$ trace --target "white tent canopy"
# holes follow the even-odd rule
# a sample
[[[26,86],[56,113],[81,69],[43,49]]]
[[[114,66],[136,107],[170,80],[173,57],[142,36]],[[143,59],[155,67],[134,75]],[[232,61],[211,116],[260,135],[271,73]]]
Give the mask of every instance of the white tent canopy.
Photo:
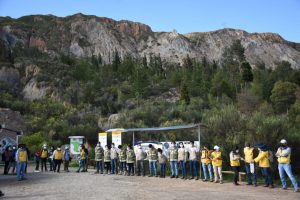
[[[180,130],[189,129],[193,129],[197,128],[198,130],[198,137],[199,145],[201,145],[201,130],[199,129],[205,125],[201,124],[189,124],[187,125],[180,125],[164,127],[160,127],[144,128],[130,128],[126,129],[122,128],[117,128],[106,130],[106,132],[110,132],[119,131],[123,133],[128,132],[132,132],[133,134],[133,146],[135,142],[135,132],[145,132],[152,131],[150,132],[165,131]]]

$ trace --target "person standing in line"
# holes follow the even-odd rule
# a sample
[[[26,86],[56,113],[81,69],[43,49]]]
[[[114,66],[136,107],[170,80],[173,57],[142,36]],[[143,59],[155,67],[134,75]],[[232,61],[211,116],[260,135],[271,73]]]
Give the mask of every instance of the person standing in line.
[[[282,185],[282,187],[285,191],[287,188],[287,184],[285,174],[287,174],[291,181],[294,187],[295,191],[296,192],[300,192],[298,183],[294,175],[293,174],[291,166],[291,149],[292,148],[288,147],[287,142],[284,138],[280,142],[280,146],[277,151],[275,155],[278,159],[278,169]]]
[[[126,175],[126,160],[127,158],[126,153],[126,149],[121,146],[123,145],[119,145],[118,147],[119,151],[119,162],[120,160],[119,164],[120,166],[119,175]]]
[[[96,171],[95,173],[99,174],[99,173],[103,174],[103,163],[104,153],[104,149],[102,147],[100,142],[98,142],[95,148],[95,155],[96,167]]]
[[[153,175],[153,170],[154,172],[155,177],[157,177],[157,163],[158,155],[157,151],[152,144],[149,144],[148,158],[149,162],[149,176],[147,177],[152,177]]]
[[[81,146],[81,147],[79,159],[79,167],[77,171],[77,173],[81,172],[85,172],[86,163],[85,165],[86,159],[86,152],[85,147],[82,143]]]
[[[179,145],[180,148],[178,150],[178,159],[179,163],[182,173],[182,178],[180,179],[185,179],[187,178],[186,169],[186,163],[188,158],[188,154],[182,142],[180,142]]]
[[[142,144],[138,144],[138,146],[136,150],[135,149],[136,160],[137,172],[137,176],[145,176],[144,164],[144,160],[146,156],[146,155],[141,145]]]
[[[62,161],[63,154],[60,147],[56,147],[58,148],[54,151],[53,155],[54,165],[54,170],[52,171],[59,173],[60,173],[60,168]]]
[[[271,174],[270,165],[269,156],[269,152],[266,145],[264,144],[262,144],[257,146],[259,151],[259,155],[253,160],[257,163],[259,163],[259,166],[261,170],[262,174],[263,175],[265,179],[265,183],[264,187],[274,188],[273,181]]]
[[[47,146],[45,145],[43,145],[43,147],[41,151],[41,169],[42,173],[45,168],[45,171],[49,171],[47,169],[47,163],[48,155]]]
[[[64,170],[65,172],[69,172],[69,164],[71,161],[71,156],[69,148],[69,146],[66,146],[64,151],[63,154]]]
[[[127,156],[126,162],[128,166],[128,176],[134,176],[134,169],[135,155],[131,144],[130,143],[127,147],[126,157]]]
[[[53,171],[53,167],[54,165],[53,160],[53,156],[54,148],[55,147],[51,146],[48,152],[48,160],[50,168],[50,171]]]
[[[230,152],[230,164],[234,172],[234,179],[233,183],[237,186],[239,185],[238,181],[240,169],[240,163],[241,157],[239,151],[239,149],[236,145],[235,149]]]
[[[253,154],[254,148],[251,147],[250,143],[247,143],[244,149],[244,153],[245,159],[244,157],[245,165],[245,171],[246,169],[247,178],[248,182],[247,185],[254,185],[256,188],[257,184],[257,180],[255,170],[255,166],[253,156],[254,158]]]
[[[215,178],[214,182],[216,183],[220,182],[220,184],[223,184],[222,167],[222,155],[220,149],[220,147],[216,146],[214,146],[214,150],[211,154],[211,158],[214,171],[214,178]]]
[[[176,144],[176,143],[174,140],[171,144],[171,147],[169,149],[169,159],[171,168],[171,172],[172,172],[171,178],[178,178],[178,150]]]
[[[12,151],[11,147],[7,147],[5,150],[5,152],[3,154],[4,157],[3,158],[4,164],[5,162],[4,169],[4,173],[3,173],[4,175],[8,174],[8,172],[9,164],[11,159]]]
[[[190,170],[190,175],[191,175],[190,179],[194,179],[194,175],[196,172],[196,180],[200,179],[199,178],[199,163],[198,158],[199,150],[195,145],[194,147],[194,142],[192,141],[190,142],[191,146],[189,149],[189,154]]]
[[[39,150],[35,153],[34,160],[36,164],[35,172],[39,172],[39,168],[41,155],[41,151]]]
[[[208,147],[204,146],[203,150],[201,152],[201,160],[203,171],[204,177],[203,181],[205,182],[208,181],[207,171],[208,171],[209,177],[210,182],[213,182],[213,178],[212,167],[210,156],[211,156],[212,151],[208,145]]]
[[[16,173],[15,172],[16,164],[15,155],[16,157],[16,150],[17,152],[16,146],[13,146],[12,149],[12,153],[8,169],[8,174],[10,170],[11,167],[12,169],[12,174]]]
[[[158,148],[158,159],[160,166],[160,178],[165,178],[166,174],[166,173],[167,157],[164,155],[162,149]]]
[[[16,153],[16,158],[15,158],[17,165],[17,180],[19,181],[26,180],[25,175],[25,170],[26,164],[28,161],[28,152],[27,152],[25,144],[20,144],[18,149]]]
[[[116,174],[117,176],[118,172],[118,152],[117,148],[116,148],[114,143],[112,143],[111,148],[111,174]]]
[[[106,174],[110,175],[111,169],[111,152],[107,145],[105,145],[104,152],[104,162],[106,173]]]

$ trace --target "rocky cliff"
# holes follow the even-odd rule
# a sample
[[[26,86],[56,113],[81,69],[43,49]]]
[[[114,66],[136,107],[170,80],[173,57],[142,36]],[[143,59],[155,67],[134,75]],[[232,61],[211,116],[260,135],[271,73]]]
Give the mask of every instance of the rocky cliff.
[[[225,29],[209,32],[181,34],[175,30],[171,32],[153,32],[149,26],[139,23],[121,20],[121,22],[106,18],[76,14],[64,18],[48,15],[42,15],[26,16],[16,19],[5,17],[0,17],[0,45],[2,49],[0,55],[8,57],[13,52],[15,48],[36,47],[41,51],[54,55],[62,53],[72,53],[80,57],[89,57],[93,55],[101,55],[103,60],[107,63],[111,62],[111,58],[114,51],[117,50],[121,56],[128,54],[132,55],[133,57],[150,56],[151,54],[160,55],[164,60],[178,63],[188,54],[190,56],[200,60],[204,56],[210,61],[219,61],[225,48],[229,46],[233,41],[239,39],[244,47],[246,58],[253,66],[258,63],[264,62],[267,67],[273,68],[279,62],[284,60],[290,62],[293,68],[300,68],[300,44],[287,41],[277,34],[273,33],[249,33],[243,30]]]

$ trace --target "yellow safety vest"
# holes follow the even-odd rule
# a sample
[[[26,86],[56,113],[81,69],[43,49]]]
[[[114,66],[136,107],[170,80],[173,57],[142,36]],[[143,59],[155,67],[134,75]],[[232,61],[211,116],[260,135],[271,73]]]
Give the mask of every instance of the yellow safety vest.
[[[278,163],[283,164],[289,164],[291,161],[290,156],[291,158],[291,154],[290,154],[286,157],[278,157]],[[279,153],[282,153],[282,149],[278,150],[281,152]]]
[[[80,153],[81,159],[85,159],[85,152],[83,148]]]
[[[254,149],[249,147],[245,147],[244,149],[245,161],[246,163],[250,163],[253,162],[253,151]]]
[[[54,159],[57,160],[62,160],[62,151],[55,150],[54,155]]]
[[[19,162],[26,162],[27,158],[27,152],[25,151],[19,151]]]
[[[268,151],[260,151],[259,155],[254,159],[255,162],[259,162],[259,167],[266,168],[270,167],[269,159],[269,155]]]
[[[47,156],[48,152],[46,150],[42,150],[41,158],[47,158]]]
[[[201,155],[201,162],[205,164],[207,164],[211,163],[211,161],[210,156],[212,151],[210,150],[202,150]]]
[[[212,159],[212,165],[218,167],[222,166],[222,161],[221,152],[219,152],[215,151],[211,153]]]

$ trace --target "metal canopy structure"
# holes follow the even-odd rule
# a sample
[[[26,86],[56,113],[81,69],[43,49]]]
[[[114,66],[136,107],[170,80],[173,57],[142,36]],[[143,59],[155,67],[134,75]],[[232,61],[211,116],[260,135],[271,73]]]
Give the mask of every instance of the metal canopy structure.
[[[197,128],[198,130],[198,137],[199,145],[201,145],[201,127],[205,127],[205,125],[201,124],[189,124],[187,125],[180,125],[164,127],[160,127],[142,128],[130,128],[126,129],[122,128],[116,128],[107,130],[106,132],[110,132],[119,131],[123,133],[130,132],[132,132],[133,141],[133,145],[134,147],[135,139],[135,132],[152,132],[169,131],[180,130],[189,129],[193,129]]]

